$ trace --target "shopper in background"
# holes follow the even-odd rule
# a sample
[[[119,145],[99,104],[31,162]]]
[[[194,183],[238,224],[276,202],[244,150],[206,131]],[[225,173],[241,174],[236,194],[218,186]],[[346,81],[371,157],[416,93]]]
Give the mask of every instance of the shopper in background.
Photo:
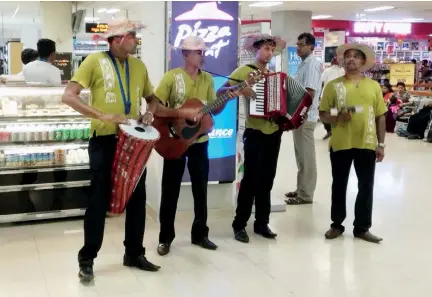
[[[322,83],[323,89],[328,82],[345,75],[345,70],[339,64],[337,57],[333,57],[331,61],[331,67],[325,69],[322,75]],[[328,139],[331,135],[331,124],[329,124],[323,123],[324,127],[327,132],[323,139],[324,140]]]
[[[325,87],[320,109],[320,118],[323,122],[332,124],[332,136],[330,140],[330,157],[333,178],[332,189],[331,219],[333,223],[324,236],[328,239],[334,239],[340,236],[345,230],[343,223],[346,217],[346,193],[352,162],[358,179],[358,193],[355,204],[354,236],[369,242],[378,243],[383,240],[369,232],[372,222],[372,213],[375,167],[376,162],[380,162],[384,159],[385,119],[386,107],[382,96],[382,92],[378,83],[370,78],[363,76],[363,73],[373,67],[375,63],[375,52],[366,45],[352,44],[345,44],[337,48],[337,53],[345,67],[346,75],[330,82]],[[353,114],[345,109],[354,106],[362,106],[364,110]]]
[[[322,83],[322,64],[313,54],[315,43],[315,37],[309,33],[303,33],[298,37],[297,46],[297,54],[301,57],[302,61],[298,68],[295,78],[303,85],[313,98],[313,103],[309,110],[307,121],[299,128],[293,131],[294,147],[298,170],[297,177],[297,186],[295,192],[289,192],[285,194],[288,198],[285,202],[289,205],[294,205],[309,204],[313,203],[313,198],[317,180],[316,158],[314,132],[319,118],[318,113],[319,99],[321,95]]]
[[[277,235],[268,227],[271,210],[271,191],[276,173],[282,133],[275,121],[271,119],[249,117],[249,100],[253,100],[256,95],[251,88],[247,87],[241,91],[244,102],[246,118],[246,128],[243,135],[244,149],[244,173],[241,181],[237,199],[236,215],[232,224],[235,240],[245,243],[249,243],[249,237],[245,229],[252,212],[253,205],[255,205],[255,213],[254,232],[268,239],[274,239]],[[258,69],[264,74],[269,72],[267,67],[272,57],[280,54],[285,47],[286,42],[277,37],[262,34],[245,36],[242,43],[244,51],[255,57],[255,63],[241,66],[232,73],[229,80],[217,91],[218,95],[235,90],[235,86],[240,82],[248,79],[250,73]]]
[[[49,39],[40,39],[37,44],[37,51],[39,59],[29,63],[23,67],[23,73],[26,82],[37,82],[49,85],[57,86],[61,85],[61,73],[59,69],[51,64],[54,62],[56,53],[56,46],[55,42]]]
[[[393,90],[391,84],[387,82],[381,84],[381,88],[384,102],[387,104],[390,98],[393,94]]]
[[[109,52],[99,52],[89,55],[80,66],[66,89],[62,98],[63,102],[82,114],[91,118],[91,136],[89,147],[90,168],[92,172],[91,186],[92,192],[89,198],[89,204],[85,214],[84,225],[84,245],[78,255],[80,271],[79,276],[83,282],[93,280],[93,263],[101,247],[103,239],[106,213],[108,208],[111,190],[111,170],[117,143],[116,135],[119,124],[128,122],[127,117],[134,119],[139,118],[142,96],[146,99],[148,106],[147,111],[140,119],[146,124],[150,124],[153,120],[153,114],[165,117],[177,117],[180,112],[164,107],[154,95],[147,68],[141,60],[132,56],[136,49],[138,42],[136,35],[136,30],[142,27],[138,24],[123,20],[112,22],[104,36],[109,42]],[[136,267],[141,270],[152,271],[158,271],[160,267],[149,262],[146,258],[143,243],[146,213],[146,170],[142,176],[126,206],[125,241],[125,254],[123,260],[123,265]],[[91,90],[92,98],[91,107],[78,97],[83,87]],[[188,110],[183,110],[183,116],[188,119],[196,117],[199,112]]]
[[[24,49],[21,54],[21,60],[24,65],[26,65],[31,62],[36,61],[34,60],[38,59],[38,54],[36,50],[29,48],[25,49]],[[23,75],[23,74],[22,70],[18,75]]]

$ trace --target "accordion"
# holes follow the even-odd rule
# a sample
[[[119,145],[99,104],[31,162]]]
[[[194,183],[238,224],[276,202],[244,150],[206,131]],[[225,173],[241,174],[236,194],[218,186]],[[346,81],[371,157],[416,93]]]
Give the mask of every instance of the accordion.
[[[302,85],[295,79],[286,75],[285,73],[278,72],[267,75],[264,79],[253,86],[256,96],[256,100],[249,100],[249,116],[256,117],[274,119],[279,126],[281,130],[286,131],[296,129],[302,125],[309,109],[312,104],[312,97]]]

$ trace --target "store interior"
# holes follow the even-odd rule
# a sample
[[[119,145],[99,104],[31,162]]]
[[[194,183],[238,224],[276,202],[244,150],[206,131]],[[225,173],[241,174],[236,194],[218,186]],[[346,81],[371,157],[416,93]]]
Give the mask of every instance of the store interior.
[[[432,1],[390,2],[359,1],[323,2],[319,1],[253,2],[234,2],[238,9],[229,12],[230,22],[222,19],[216,29],[227,28],[229,33],[212,38],[202,31],[205,18],[180,19],[172,2],[154,1],[0,2],[0,253],[27,255],[36,269],[12,274],[0,281],[0,296],[104,296],[139,296],[143,292],[168,296],[260,296],[267,293],[276,296],[364,297],[403,296],[411,288],[420,297],[432,289],[427,283],[430,272],[426,269],[419,252],[412,256],[413,263],[396,265],[405,249],[427,251],[432,244],[428,238],[422,246],[422,234],[431,225],[427,210],[431,207],[428,164],[432,164],[432,114],[422,132],[411,132],[410,119],[432,104],[432,76],[424,67],[432,68]],[[287,42],[286,50],[270,62],[269,69],[294,75],[301,61],[295,50],[296,36],[303,32],[284,30],[281,25],[290,23],[279,13],[308,12],[310,32],[316,37],[314,56],[328,68],[338,46],[347,42],[367,44],[376,52],[376,66],[364,74],[382,84],[389,84],[395,89],[398,82],[406,84],[411,109],[397,115],[394,130],[387,133],[388,159],[377,168],[375,227],[390,238],[388,245],[374,248],[346,239],[333,247],[325,242],[322,234],[330,219],[331,168],[328,159],[328,142],[322,140],[326,130],[320,124],[315,132],[318,173],[318,202],[309,208],[286,206],[284,193],[294,187],[296,167],[291,134],[284,133],[277,176],[272,194],[272,224],[279,233],[278,242],[269,242],[254,238],[251,248],[233,243],[231,226],[241,174],[238,148],[241,113],[236,102],[231,102],[223,113],[215,118],[215,128],[210,135],[210,175],[208,189],[209,225],[222,250],[209,256],[201,250],[189,250],[189,235],[193,212],[190,177],[186,169],[178,205],[178,247],[168,259],[160,260],[156,253],[163,159],[154,151],[147,165],[147,228],[145,240],[149,255],[167,267],[161,276],[119,271],[116,261],[122,254],[124,215],[107,219],[107,241],[101,252],[101,282],[90,288],[81,288],[75,280],[76,252],[82,242],[82,219],[87,207],[91,176],[88,152],[90,120],[60,102],[65,87],[88,54],[108,50],[108,43],[101,37],[111,20],[123,18],[147,24],[146,29],[138,32],[139,44],[134,56],[146,63],[153,86],[157,86],[165,72],[179,61],[172,44],[188,35],[201,34],[212,46],[206,54],[207,69],[225,76],[238,66],[249,63],[254,59],[241,50],[240,38],[250,33],[283,34]],[[27,48],[35,49],[39,38],[50,38],[56,42],[58,55],[54,64],[62,73],[62,86],[40,86],[19,79],[22,69],[21,52]],[[348,219],[352,219],[357,179],[351,175],[348,190],[350,198]],[[204,1],[207,12],[212,5],[224,13],[224,2]],[[67,276],[58,276],[52,259],[64,265]],[[406,271],[423,269],[421,278],[415,278]],[[8,260],[4,270],[11,265],[25,264],[24,260]],[[224,83],[225,77],[214,77],[216,89]],[[86,89],[80,96],[87,103],[92,98]],[[26,278],[34,290],[23,285]],[[404,232],[401,244],[398,231]],[[65,250],[55,251],[53,245]],[[415,206],[407,198],[415,200]]]

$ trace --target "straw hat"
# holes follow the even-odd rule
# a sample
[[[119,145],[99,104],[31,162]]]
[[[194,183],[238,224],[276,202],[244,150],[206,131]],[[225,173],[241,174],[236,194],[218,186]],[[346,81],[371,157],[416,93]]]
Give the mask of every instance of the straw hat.
[[[206,46],[204,41],[203,38],[196,36],[190,36],[183,40],[183,41],[178,49],[183,50],[189,50],[193,51],[198,50],[204,51],[208,50],[208,47]]]
[[[362,68],[362,71],[366,71],[374,67],[375,63],[375,53],[373,49],[366,45],[355,43],[350,43],[352,44],[347,44],[341,45],[336,49],[336,53],[341,66],[344,66],[344,55],[346,51],[351,50],[358,50],[364,53],[366,57],[366,61]]]
[[[106,39],[110,37],[117,36],[121,36],[126,35],[126,34],[131,32],[135,32],[144,28],[146,28],[146,26],[140,23],[136,22],[132,22],[126,19],[116,19],[118,20],[114,20],[108,24],[108,28],[107,32],[104,33],[103,37]]]
[[[279,37],[266,34],[251,34],[253,35],[248,35],[242,38],[243,47],[242,48],[246,51],[252,54],[255,54],[257,50],[254,46],[256,42],[265,40],[274,41],[276,45],[273,55],[273,56],[277,56],[278,55],[285,49],[286,43],[286,42]]]

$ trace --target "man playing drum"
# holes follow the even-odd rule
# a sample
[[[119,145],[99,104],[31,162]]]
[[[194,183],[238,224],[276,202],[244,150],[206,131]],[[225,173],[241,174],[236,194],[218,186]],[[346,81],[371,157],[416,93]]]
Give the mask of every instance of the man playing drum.
[[[198,115],[198,111],[189,109],[181,112],[169,109],[161,105],[153,93],[153,88],[146,67],[142,61],[132,56],[135,52],[137,44],[136,32],[141,26],[123,19],[123,21],[113,21],[104,37],[108,39],[109,47],[109,52],[100,52],[89,55],[83,62],[68,85],[62,98],[63,102],[82,114],[91,118],[91,136],[89,147],[90,168],[92,172],[91,187],[91,193],[84,221],[84,245],[77,255],[80,269],[79,274],[81,281],[91,281],[93,277],[93,262],[102,245],[106,213],[108,209],[111,190],[111,170],[117,142],[116,136],[118,124],[128,124],[128,118],[135,119],[139,117],[140,107],[142,97],[146,98],[148,105],[147,112],[139,119],[149,125],[153,120],[153,114],[157,112],[158,116],[174,117],[179,116],[192,119]],[[146,195],[145,184],[146,172],[144,172],[126,207],[125,240],[125,253],[123,261],[124,265],[148,271],[157,271],[160,267],[151,263],[146,259],[143,244],[146,210]],[[80,100],[79,94],[83,88],[90,88],[92,97],[90,106]]]
[[[246,125],[246,129],[243,136],[244,144],[244,174],[240,186],[237,202],[236,216],[232,225],[234,233],[235,239],[241,242],[248,243],[249,238],[245,228],[251,215],[253,205],[255,201],[256,212],[255,215],[254,232],[266,238],[273,239],[278,235],[273,233],[268,226],[271,207],[270,193],[272,188],[276,171],[282,132],[276,122],[272,119],[258,118],[254,118],[249,116],[248,102],[245,103],[247,116]],[[229,77],[233,79],[226,82],[223,87],[218,90],[218,95],[231,90],[231,86],[236,84],[240,81],[247,79],[250,72],[254,70],[251,66],[253,66],[260,69],[262,73],[268,73],[267,65],[274,56],[279,54],[285,48],[285,42],[279,38],[267,35],[253,35],[245,37],[243,49],[252,54],[255,58],[255,63],[252,65],[243,65],[236,69]],[[242,90],[242,95],[246,98],[254,97],[253,91],[250,87]]]
[[[209,169],[208,148],[208,135],[200,137],[193,145],[192,144],[180,159],[169,160],[165,159],[164,164],[162,182],[162,194],[160,210],[160,233],[159,237],[158,254],[162,256],[169,253],[171,244],[175,237],[174,223],[181,184],[186,162],[186,158],[191,179],[194,204],[195,218],[192,226],[191,237],[192,244],[198,245],[205,249],[214,250],[218,247],[208,238],[209,229],[207,225],[207,190]],[[195,98],[208,103],[216,99],[216,95],[212,75],[199,69],[203,66],[206,47],[203,38],[192,36],[185,39],[180,47],[186,66],[173,69],[165,74],[154,94],[165,104],[176,109],[182,106],[188,98]],[[237,97],[237,93],[230,93],[231,98]]]

